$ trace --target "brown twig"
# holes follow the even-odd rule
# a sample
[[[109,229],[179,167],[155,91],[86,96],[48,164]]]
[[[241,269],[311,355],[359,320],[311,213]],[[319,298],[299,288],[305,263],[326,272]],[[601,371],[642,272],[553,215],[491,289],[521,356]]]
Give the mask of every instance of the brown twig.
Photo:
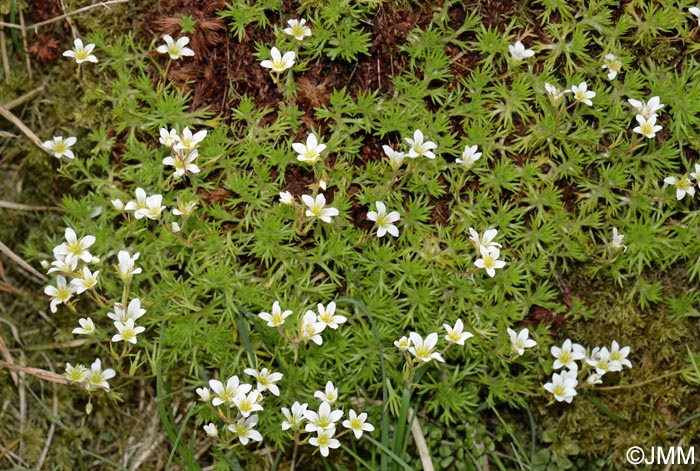
[[[48,278],[38,271],[17,255],[8,247],[0,240],[0,251],[6,255],[15,262],[34,276],[40,281],[44,282],[48,281]]]
[[[54,421],[52,421],[48,431],[45,445],[38,461],[36,465],[36,469],[42,469],[52,443],[56,425]],[[58,417],[58,406],[59,404],[56,383],[52,383],[53,389],[52,411],[55,417]],[[47,363],[49,369],[53,372],[53,368],[48,357],[45,353],[41,352],[41,354]]]
[[[0,200],[0,208],[15,210],[20,211],[62,211],[61,208],[52,206],[38,206],[15,203],[10,201]]]
[[[10,78],[11,72],[7,50],[6,39],[4,31],[4,27],[1,25],[3,21],[0,21],[0,55],[2,56],[3,68],[5,74],[6,80]],[[0,20],[2,17],[0,15]]]
[[[434,466],[431,459],[430,452],[419,422],[412,408],[409,408],[409,412],[408,417],[410,420],[411,433],[420,457],[422,466],[424,471],[434,471]]]
[[[31,66],[31,63],[29,55],[25,24],[24,19],[23,13],[22,9],[19,9],[19,17],[20,23],[22,27],[21,34],[25,58],[25,62],[27,70],[29,82],[33,82],[33,74]]]
[[[9,102],[4,105],[6,109],[10,110],[11,109],[31,99],[35,96],[40,93],[45,89],[45,85],[42,85],[32,90]]]
[[[53,155],[44,147],[42,142],[31,129],[30,129],[18,118],[12,113],[4,106],[0,104],[0,114],[17,127],[38,147],[48,154]]]
[[[101,2],[81,8],[47,20],[24,27],[16,24],[3,22],[0,21],[0,27],[6,27],[14,29],[34,29],[63,20],[63,19],[92,9],[100,6],[107,7],[113,4],[125,3],[130,0],[109,0],[111,1]]]

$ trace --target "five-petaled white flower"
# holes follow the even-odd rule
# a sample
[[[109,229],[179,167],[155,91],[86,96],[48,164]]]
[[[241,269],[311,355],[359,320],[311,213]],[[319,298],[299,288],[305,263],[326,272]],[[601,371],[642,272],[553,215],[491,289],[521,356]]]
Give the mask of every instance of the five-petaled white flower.
[[[608,70],[608,74],[607,76],[608,80],[614,80],[619,73],[621,73],[622,68],[622,64],[620,60],[616,56],[612,54],[606,54],[604,57],[604,63],[602,68]]]
[[[514,61],[519,62],[530,57],[534,56],[535,52],[530,49],[526,49],[521,41],[517,41],[514,45],[509,45],[508,48],[512,58]]]
[[[622,364],[619,360],[615,360],[611,358],[609,350],[605,347],[599,348],[597,347],[592,350],[590,357],[586,358],[586,362],[591,366],[595,367],[596,373],[602,376],[603,375],[608,372],[622,371]]]
[[[443,326],[446,330],[447,334],[445,338],[448,342],[453,343],[459,345],[464,345],[464,342],[470,338],[473,337],[473,333],[463,331],[464,325],[461,319],[458,319],[453,327],[447,324],[443,324]]]
[[[327,402],[322,402],[317,413],[312,410],[306,410],[304,413],[304,417],[308,422],[305,426],[305,432],[313,432],[321,430],[335,429],[335,423],[341,418],[343,414],[342,410],[331,410],[331,405]]]
[[[326,323],[318,322],[316,313],[308,309],[304,315],[300,327],[300,336],[301,340],[306,342],[311,341],[318,345],[322,344],[321,332],[326,328]]]
[[[557,86],[547,83],[546,82],[544,86],[546,92],[552,103],[557,103],[561,101],[565,94],[571,92],[571,90],[560,90]]]
[[[110,312],[107,316],[114,321],[124,323],[130,319],[137,320],[147,312],[146,309],[141,308],[140,300],[138,297],[131,300],[126,308],[122,303],[114,303],[114,312]]]
[[[413,139],[409,138],[405,138],[405,140],[410,146],[408,154],[408,158],[416,158],[420,156],[423,156],[429,159],[435,159],[435,154],[431,151],[437,148],[437,144],[431,141],[424,141],[424,136],[421,130],[416,130],[413,135]]]
[[[133,211],[135,219],[141,219],[145,217],[145,213],[147,210],[147,195],[145,191],[141,187],[137,187],[135,191],[136,198],[135,202],[134,200],[127,202],[124,208],[125,211]]]
[[[554,373],[552,376],[552,381],[544,385],[544,389],[553,394],[556,400],[560,402],[564,401],[568,403],[572,402],[573,398],[577,393],[575,389],[578,383],[577,379],[563,373]]]
[[[404,336],[399,339],[400,340],[394,341],[394,345],[401,351],[408,351],[411,345],[410,339],[408,337]]]
[[[62,136],[54,136],[53,139],[43,142],[42,146],[53,154],[54,157],[58,158],[65,157],[70,160],[74,159],[74,154],[70,148],[72,146],[77,142],[77,138],[72,136],[64,139]]]
[[[348,414],[349,418],[343,421],[342,425],[346,428],[352,430],[356,438],[356,439],[360,439],[364,432],[370,432],[374,431],[374,426],[371,424],[366,422],[367,418],[367,413],[361,413],[358,416],[354,410],[350,409]]]
[[[492,241],[498,233],[498,229],[487,229],[481,237],[477,231],[470,227],[468,230],[470,234],[469,238],[474,244],[478,252],[483,246],[489,253],[499,249],[503,246],[500,243]]]
[[[291,205],[294,203],[294,198],[292,194],[288,191],[284,191],[286,192],[281,192],[279,193],[279,197],[280,201],[282,204]]]
[[[293,36],[296,40],[301,41],[306,37],[308,37],[312,35],[310,28],[306,24],[306,20],[304,19],[296,20],[298,19],[291,19],[286,22],[290,26],[283,30],[285,34]]]
[[[328,304],[327,308],[319,302],[317,306],[318,310],[318,322],[322,323],[326,326],[332,329],[337,329],[339,325],[346,322],[347,318],[344,316],[335,314],[336,307],[336,303],[333,301]]]
[[[220,380],[209,380],[209,385],[215,396],[212,400],[212,405],[216,407],[223,404],[228,404],[231,408],[234,404],[235,398],[240,394],[247,394],[252,389],[252,385],[248,384],[241,384],[238,377],[235,375],[228,379],[225,386]]]
[[[389,159],[391,167],[396,170],[401,166],[406,156],[405,152],[396,151],[388,145],[382,145],[385,154]]]
[[[454,161],[466,170],[471,169],[475,162],[481,157],[482,153],[477,151],[479,146],[475,145],[471,146],[466,145],[465,149],[461,155],[461,158],[458,158]]]
[[[161,212],[166,208],[162,204],[162,195],[154,194],[146,198],[146,207],[143,211],[142,214],[149,219],[154,220],[159,220]]]
[[[194,56],[195,52],[191,48],[186,47],[190,41],[189,37],[183,36],[174,41],[170,35],[167,34],[162,37],[166,44],[160,46],[155,50],[162,54],[169,54],[170,59],[177,60],[184,56]]]
[[[74,41],[74,45],[73,49],[64,51],[62,56],[74,58],[77,64],[80,64],[86,61],[89,62],[97,63],[98,60],[95,55],[91,54],[91,53],[95,47],[95,44],[91,44],[83,45],[81,38],[76,38]]]
[[[662,126],[656,124],[656,115],[653,115],[648,118],[646,118],[640,114],[636,114],[636,119],[639,125],[634,128],[633,132],[641,134],[648,138],[654,138],[657,132],[661,130]]]
[[[624,235],[619,233],[617,228],[613,228],[613,235],[611,244],[612,248],[616,250],[622,248],[625,252],[627,248],[623,243]]]
[[[116,371],[110,368],[103,370],[101,360],[102,359],[98,358],[91,364],[91,368],[88,371],[86,380],[88,383],[88,388],[96,387],[100,387],[106,390],[110,389],[108,382],[108,380],[116,376]]]
[[[331,429],[317,430],[317,437],[312,437],[308,440],[311,445],[319,447],[320,452],[322,456],[327,457],[329,454],[329,449],[338,449],[341,445],[339,441],[333,437],[335,433],[335,428],[329,428]]]
[[[187,126],[183,130],[181,135],[178,140],[173,146],[173,150],[179,152],[189,153],[195,150],[207,135],[208,131],[206,130],[200,130],[193,134],[191,130]]]
[[[209,388],[206,387],[196,388],[196,392],[202,402],[210,402],[211,400],[211,392]]]
[[[268,68],[275,72],[280,73],[290,68],[294,65],[295,59],[295,52],[291,51],[287,52],[283,55],[281,53],[276,47],[272,47],[270,52],[271,60],[263,60],[260,65],[265,68]]]
[[[253,429],[257,425],[258,419],[258,415],[252,415],[249,417],[239,419],[236,424],[232,424],[228,425],[228,429],[237,436],[241,444],[247,445],[250,440],[255,441],[262,441],[263,437],[259,432]]]
[[[77,334],[88,335],[95,333],[95,327],[94,323],[91,318],[80,318],[79,321],[80,327],[74,328],[72,331],[73,334]]]
[[[114,324],[119,334],[115,334],[112,338],[112,342],[125,341],[133,344],[137,344],[137,335],[145,331],[145,327],[141,326],[135,326],[135,321],[133,318],[129,318],[123,323],[117,320]]]
[[[438,339],[438,333],[430,333],[424,340],[417,332],[412,332],[409,334],[411,345],[408,350],[412,354],[421,361],[428,362],[433,359],[443,362],[445,362],[439,352],[434,352]]]
[[[301,195],[302,201],[309,207],[305,212],[306,217],[317,218],[326,223],[331,223],[331,218],[340,214],[337,208],[325,208],[326,202],[325,196],[321,193],[314,198],[309,195]]]
[[[293,150],[298,153],[297,160],[304,162],[313,163],[317,162],[320,158],[320,153],[328,147],[324,144],[320,144],[315,134],[311,132],[308,136],[305,144],[297,142],[292,144]]]
[[[160,134],[159,141],[161,144],[171,149],[175,144],[179,142],[180,138],[175,129],[168,130],[167,128],[160,128],[159,133]]]
[[[303,422],[308,405],[306,402],[302,404],[295,401],[291,407],[291,411],[285,407],[282,408],[281,411],[285,417],[285,421],[281,424],[282,430],[295,429]]]
[[[623,366],[630,368],[632,368],[632,364],[627,358],[630,352],[630,347],[628,346],[621,348],[616,340],[613,340],[610,351],[610,360],[619,362]]]
[[[652,96],[648,102],[644,102],[634,99],[628,99],[628,101],[637,112],[639,114],[645,118],[648,119],[656,115],[659,110],[666,105],[660,103],[660,98],[657,96]]]
[[[338,388],[335,387],[332,381],[327,381],[324,391],[315,391],[314,396],[316,398],[323,402],[326,402],[331,405],[337,401],[338,397]]]
[[[88,375],[88,370],[83,364],[79,364],[74,367],[69,363],[66,363],[66,369],[64,375],[62,375],[72,382],[82,383],[87,381]]]
[[[276,327],[280,326],[284,324],[286,318],[292,314],[291,310],[282,311],[280,305],[279,301],[274,301],[272,308],[272,313],[262,312],[257,315],[262,319],[267,322],[267,327]]]
[[[567,368],[571,371],[578,371],[578,366],[576,361],[584,359],[586,355],[585,348],[581,345],[572,343],[571,339],[566,339],[561,347],[556,346],[552,346],[550,350],[555,359],[553,366],[553,369]]]
[[[592,102],[591,99],[595,97],[596,93],[587,89],[587,85],[586,82],[581,82],[578,86],[574,85],[571,87],[571,91],[574,95],[575,101],[581,102],[589,106],[592,106]]]
[[[272,395],[279,396],[280,394],[279,388],[275,383],[282,379],[283,375],[282,373],[274,372],[270,372],[268,368],[264,368],[258,372],[258,371],[252,368],[245,368],[244,372],[256,378],[257,382],[256,389],[261,392],[269,390]]]
[[[375,222],[377,226],[377,237],[383,237],[387,232],[394,237],[399,237],[399,231],[395,224],[400,218],[400,214],[396,211],[394,211],[387,213],[384,203],[377,201],[375,204],[378,211],[369,211],[367,214],[367,219]]]
[[[198,150],[187,153],[177,152],[173,155],[164,158],[162,162],[165,166],[173,166],[175,169],[175,177],[179,178],[187,173],[196,174],[200,172],[200,168],[194,163],[198,156]]]
[[[91,272],[88,267],[83,267],[82,272],[82,277],[71,280],[71,286],[73,290],[76,294],[81,294],[87,290],[95,287],[97,283],[97,278],[99,274],[99,271]]]
[[[500,250],[497,248],[493,248],[489,249],[482,245],[479,247],[481,258],[477,259],[474,264],[478,268],[485,269],[487,273],[490,277],[494,277],[497,269],[503,268],[506,264],[506,262],[498,259],[500,255]]]
[[[140,253],[136,252],[132,257],[126,250],[121,250],[118,254],[118,262],[117,271],[121,279],[126,282],[126,281],[130,280],[133,275],[142,273],[142,268],[135,266],[135,262],[139,257]]]
[[[263,410],[262,406],[259,402],[262,397],[261,393],[257,389],[253,389],[247,394],[239,392],[233,400],[234,405],[238,408],[243,417],[247,417],[254,412]]]
[[[75,231],[71,228],[66,228],[65,233],[66,242],[55,247],[53,251],[54,255],[58,258],[64,258],[69,260],[80,259],[87,263],[91,262],[93,258],[92,254],[87,250],[92,246],[96,240],[95,236],[88,235],[78,239]]]
[[[523,328],[518,334],[512,328],[507,328],[507,332],[510,338],[511,346],[511,353],[517,353],[517,355],[523,355],[526,348],[530,348],[535,346],[536,342],[529,338],[529,332],[527,328]]]
[[[56,279],[56,286],[49,286],[45,287],[44,292],[47,295],[51,297],[50,306],[51,313],[57,313],[57,305],[68,302],[74,292],[71,285],[67,284],[66,278],[59,275]]]
[[[664,178],[664,183],[675,186],[676,190],[676,197],[678,201],[684,198],[686,194],[690,195],[692,197],[695,193],[695,189],[693,184],[690,180],[686,174],[678,178],[671,176]]]

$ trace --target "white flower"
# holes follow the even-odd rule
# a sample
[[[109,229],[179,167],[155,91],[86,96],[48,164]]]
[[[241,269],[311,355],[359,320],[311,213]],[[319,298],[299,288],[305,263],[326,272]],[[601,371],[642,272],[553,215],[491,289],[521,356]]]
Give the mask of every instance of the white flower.
[[[468,230],[470,234],[469,238],[474,244],[476,248],[479,252],[482,247],[485,248],[489,253],[495,250],[499,250],[502,246],[500,243],[492,241],[498,233],[498,229],[492,229],[486,230],[481,237],[477,231],[470,227]]]
[[[640,114],[636,114],[636,119],[639,125],[634,128],[633,132],[641,134],[648,138],[654,138],[657,132],[661,130],[662,126],[656,124],[656,115],[653,115],[648,118],[646,118]]]
[[[195,52],[191,48],[186,47],[190,40],[188,36],[182,36],[175,42],[171,36],[166,34],[162,37],[166,44],[160,46],[155,50],[162,54],[169,54],[170,59],[177,60],[184,56],[194,56]]]
[[[279,396],[280,392],[278,387],[275,383],[282,379],[283,375],[281,373],[271,372],[267,368],[263,368],[260,372],[252,368],[248,368],[244,370],[244,372],[256,378],[257,382],[256,389],[261,392],[269,390],[272,395]]]
[[[253,429],[258,421],[258,415],[251,415],[250,417],[239,419],[236,424],[232,424],[228,425],[228,429],[237,436],[241,444],[247,445],[250,440],[255,441],[262,441],[263,437],[259,432]]]
[[[281,192],[279,193],[279,197],[280,201],[282,204],[291,205],[294,203],[294,198],[292,194],[288,191],[284,191],[286,192]]]
[[[500,255],[500,250],[497,248],[488,249],[482,245],[479,249],[481,254],[481,258],[477,259],[474,264],[478,268],[485,269],[487,273],[490,277],[494,277],[497,269],[503,268],[507,263],[498,259]]]
[[[291,19],[286,22],[290,26],[283,30],[285,34],[293,36],[296,40],[301,41],[306,37],[311,36],[311,31],[309,27],[305,25],[307,20],[303,19],[298,20],[296,19]]]
[[[620,347],[617,341],[613,339],[610,351],[610,360],[619,362],[623,366],[630,368],[632,368],[632,364],[627,358],[630,352],[630,347],[626,346],[620,349]]]
[[[309,195],[301,195],[302,201],[310,208],[305,211],[305,216],[313,218],[317,218],[326,223],[331,223],[331,217],[338,216],[339,212],[337,208],[325,208],[326,202],[325,196],[321,193],[314,198]]]
[[[576,379],[569,376],[565,377],[564,373],[560,374],[554,373],[552,377],[552,382],[547,383],[544,385],[544,389],[553,394],[556,400],[560,402],[564,401],[568,403],[572,402],[573,398],[577,393],[575,389],[578,383]]]
[[[408,155],[409,158],[416,158],[420,156],[423,156],[429,159],[435,159],[435,154],[431,151],[437,148],[437,144],[431,141],[424,142],[424,137],[422,131],[416,130],[413,135],[413,139],[409,138],[405,138],[405,141],[411,146]]]
[[[50,306],[51,313],[57,313],[57,305],[67,302],[72,297],[73,291],[72,287],[68,285],[65,277],[58,275],[56,281],[56,286],[49,286],[45,287],[44,292],[47,295],[51,297]]]
[[[424,340],[418,333],[412,332],[409,335],[411,341],[411,345],[408,350],[412,354],[421,361],[428,362],[433,359],[443,362],[445,362],[439,352],[434,352],[438,339],[438,333],[430,333]]]
[[[687,10],[692,14],[697,18],[698,18],[698,23],[700,27],[700,8],[696,7],[691,7]]]
[[[646,119],[648,119],[656,115],[659,110],[666,105],[660,103],[660,98],[657,96],[655,96],[650,98],[648,102],[643,102],[638,100],[632,99],[628,99],[628,101],[637,112]]]
[[[140,299],[135,297],[128,305],[126,309],[122,303],[114,303],[114,312],[107,313],[109,318],[116,322],[126,323],[130,319],[135,321],[144,315],[147,311],[141,308]]]
[[[623,243],[624,235],[619,233],[617,228],[613,228],[613,235],[611,245],[614,249],[618,249],[623,248],[625,252],[627,248]]]
[[[622,65],[621,61],[617,57],[612,54],[606,54],[604,58],[604,63],[602,67],[604,69],[608,69],[608,74],[607,76],[608,80],[614,80],[619,73],[621,73]]]
[[[317,321],[317,316],[315,312],[309,310],[304,314],[300,328],[300,339],[306,342],[311,341],[318,345],[322,344],[321,332],[325,329],[326,324]]]
[[[327,457],[329,454],[329,448],[336,449],[341,446],[339,441],[332,436],[335,434],[335,428],[329,428],[331,429],[319,430],[317,432],[317,436],[309,439],[309,444],[319,447],[322,456]]]
[[[197,205],[197,202],[193,200],[186,203],[180,202],[178,199],[178,206],[172,210],[173,215],[180,216],[188,217],[192,215]]]
[[[270,50],[271,60],[263,60],[260,65],[265,68],[268,68],[275,72],[280,73],[290,68],[294,65],[295,52],[291,51],[287,52],[282,56],[281,52],[275,47]]]
[[[135,322],[133,318],[128,318],[125,323],[118,321],[117,320],[114,324],[119,334],[115,334],[112,338],[112,342],[124,341],[129,343],[136,344],[137,340],[136,336],[144,331],[145,331],[145,327],[139,326],[135,326]]]
[[[319,302],[317,306],[318,310],[318,322],[323,323],[324,325],[333,329],[337,329],[339,324],[345,323],[348,319],[344,316],[340,315],[335,315],[336,303],[333,301],[331,301],[326,308]]]
[[[173,150],[177,152],[190,153],[196,149],[206,136],[208,131],[206,130],[201,130],[193,134],[186,126],[178,140],[173,146]]]
[[[46,272],[49,274],[55,272],[63,272],[67,273],[72,272],[76,269],[79,260],[78,258],[68,257],[59,256],[56,260],[52,261],[51,268]]]
[[[217,437],[218,435],[218,431],[216,426],[213,422],[203,426],[204,429],[208,437]]]
[[[272,314],[266,312],[262,312],[257,315],[262,319],[267,322],[267,326],[272,327],[277,327],[283,325],[286,318],[292,314],[291,310],[282,311],[280,305],[279,301],[274,301],[272,309]]]
[[[404,351],[408,351],[411,345],[410,340],[408,337],[404,336],[399,339],[400,340],[394,341],[394,344],[399,350]]]
[[[682,177],[678,178],[671,176],[665,178],[664,183],[676,186],[676,197],[678,201],[684,198],[686,194],[690,195],[692,197],[695,193],[695,189],[692,182],[689,179],[687,175],[683,175]]]
[[[263,407],[258,403],[262,396],[260,392],[256,389],[252,389],[247,395],[241,392],[238,393],[233,400],[234,405],[238,408],[243,417],[247,417],[254,412],[263,410]]]
[[[355,411],[351,409],[349,412],[349,419],[347,419],[341,424],[346,428],[352,430],[357,440],[362,437],[363,432],[370,432],[374,431],[374,426],[366,422],[367,417],[367,413],[362,413],[358,416]]]
[[[571,91],[574,95],[575,101],[581,102],[589,106],[592,106],[592,102],[591,99],[596,96],[596,93],[592,91],[588,91],[586,82],[582,82],[577,86],[575,85],[571,87]]]
[[[159,220],[161,212],[166,208],[162,204],[162,195],[154,194],[155,195],[148,196],[146,200],[146,207],[143,211],[143,215],[152,220]]]
[[[446,330],[447,334],[445,338],[448,342],[453,343],[459,345],[464,345],[464,342],[473,336],[473,334],[469,332],[463,332],[464,325],[461,319],[458,319],[453,328],[447,324],[443,324],[443,326]]]
[[[561,90],[556,86],[545,82],[545,90],[551,101],[556,104],[563,98],[565,94],[570,92],[570,90]]]
[[[530,49],[525,49],[525,48],[521,41],[517,41],[514,45],[510,45],[508,46],[511,56],[515,61],[519,62],[530,57],[534,56],[535,52]]]
[[[213,379],[209,381],[209,385],[215,396],[212,401],[212,405],[216,407],[222,404],[227,404],[231,407],[235,404],[234,401],[239,394],[247,394],[252,389],[252,385],[248,384],[240,384],[238,377],[234,375],[228,379],[225,386],[221,381]]]
[[[507,332],[510,336],[511,348],[511,353],[517,353],[517,355],[523,355],[526,348],[530,348],[535,346],[536,342],[529,338],[529,332],[527,328],[523,328],[517,335],[513,329],[507,328]]]
[[[72,50],[68,50],[63,52],[63,56],[68,57],[73,57],[78,65],[86,61],[96,63],[98,62],[96,56],[91,53],[95,47],[95,44],[88,44],[84,46],[82,41],[79,37],[74,40],[74,46]]]
[[[606,347],[598,348],[597,346],[591,353],[591,357],[586,359],[586,361],[589,365],[596,368],[596,373],[601,376],[608,372],[622,371],[622,365],[620,361],[611,359],[610,352]]]
[[[71,282],[71,286],[73,290],[76,294],[81,294],[87,290],[94,288],[97,284],[97,278],[99,274],[99,271],[91,272],[88,267],[83,267],[82,272],[82,278],[74,278]]]
[[[87,263],[91,262],[93,257],[87,249],[92,246],[96,240],[95,236],[89,235],[85,236],[78,240],[77,236],[74,230],[70,228],[66,228],[65,233],[66,242],[54,248],[53,252],[56,257],[61,256],[70,260],[74,259],[80,259]]]
[[[466,170],[471,169],[474,163],[481,157],[482,153],[477,152],[478,148],[477,144],[472,146],[465,146],[465,149],[462,154],[461,157],[456,159],[455,162],[461,166]]]
[[[172,166],[176,169],[174,174],[177,178],[181,177],[187,173],[196,174],[200,172],[200,168],[194,163],[198,156],[198,150],[194,150],[186,154],[177,151],[174,155],[164,158],[162,162],[165,166]]]
[[[572,371],[578,371],[578,366],[576,361],[584,359],[586,355],[584,346],[577,344],[573,344],[570,339],[566,339],[561,347],[553,346],[550,348],[551,353],[555,358],[553,369],[559,369],[564,367]]]
[[[103,371],[101,361],[98,357],[91,365],[91,368],[88,372],[87,376],[88,388],[96,387],[100,387],[109,391],[110,387],[107,381],[116,376],[116,372],[111,367]]]
[[[74,328],[72,332],[74,334],[78,334],[89,335],[95,333],[95,327],[94,323],[91,318],[80,318],[79,323],[81,327]]]
[[[328,381],[325,387],[325,391],[316,391],[314,394],[314,398],[316,398],[323,402],[327,402],[328,404],[333,405],[337,401],[338,397],[338,390],[331,381]]]
[[[297,142],[292,144],[292,148],[298,154],[296,159],[303,162],[314,163],[320,159],[320,153],[328,147],[324,144],[320,144],[314,133],[307,135],[306,144]]]
[[[79,364],[74,367],[69,363],[66,363],[66,370],[63,376],[65,376],[69,381],[73,382],[82,383],[87,381],[88,375],[88,370],[83,364]]]
[[[180,138],[175,129],[171,129],[169,132],[167,128],[160,128],[159,133],[160,134],[159,141],[161,144],[171,149],[175,144],[179,142]]]
[[[286,419],[282,424],[282,430],[295,429],[300,425],[304,419],[306,409],[307,411],[308,404],[305,403],[301,404],[295,401],[291,408],[291,413],[285,406],[281,410]]]
[[[117,271],[121,279],[125,281],[131,279],[132,275],[139,274],[143,271],[141,268],[135,266],[135,261],[139,258],[140,252],[135,253],[133,258],[127,251],[123,250],[118,253],[118,262]]]
[[[204,402],[208,402],[211,401],[211,392],[209,388],[206,387],[196,388],[196,393],[200,396],[200,401]]]
[[[383,237],[387,232],[394,237],[399,237],[399,231],[394,222],[397,222],[400,218],[398,211],[392,211],[391,213],[387,213],[385,204],[378,201],[374,203],[378,211],[369,211],[367,214],[367,219],[375,222],[377,226],[377,237]]]
[[[147,194],[141,187],[135,189],[136,200],[127,202],[124,208],[125,211],[134,211],[134,217],[137,219],[141,219],[145,217],[145,213],[147,210]]]
[[[43,142],[42,146],[53,154],[54,157],[58,158],[65,157],[68,159],[74,159],[74,153],[69,149],[77,142],[77,138],[72,136],[65,139],[61,136],[54,136],[52,140],[50,140]]]
[[[391,167],[396,170],[402,165],[402,163],[406,156],[406,154],[402,152],[396,151],[387,145],[383,145],[384,152],[389,159]]]
[[[602,375],[595,373],[591,373],[586,380],[587,383],[592,386],[599,384],[602,384]]]
[[[112,206],[117,210],[121,212],[122,211],[125,209],[125,206],[123,202],[119,199],[112,199],[111,202]]]
[[[311,410],[304,411],[304,417],[308,422],[305,427],[305,432],[313,432],[321,430],[335,429],[335,423],[341,418],[343,414],[342,410],[331,410],[331,405],[327,402],[321,402],[318,413]]]
[[[690,177],[695,180],[698,184],[700,187],[700,164],[695,164],[694,167],[695,167],[695,171],[690,173]]]

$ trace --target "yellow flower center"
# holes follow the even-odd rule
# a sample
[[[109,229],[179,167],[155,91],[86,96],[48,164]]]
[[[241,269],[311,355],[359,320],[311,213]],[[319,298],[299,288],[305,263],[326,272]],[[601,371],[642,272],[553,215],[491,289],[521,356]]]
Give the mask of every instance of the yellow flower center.
[[[554,385],[553,391],[552,391],[555,396],[565,396],[565,389],[563,385],[556,385],[555,387]]]
[[[357,417],[350,420],[350,424],[352,429],[361,430],[363,425],[361,420]]]
[[[493,257],[489,255],[483,258],[484,267],[487,269],[490,269],[495,267],[495,261]]]
[[[330,437],[326,434],[319,434],[318,437],[318,443],[319,447],[328,447],[330,444]]]

